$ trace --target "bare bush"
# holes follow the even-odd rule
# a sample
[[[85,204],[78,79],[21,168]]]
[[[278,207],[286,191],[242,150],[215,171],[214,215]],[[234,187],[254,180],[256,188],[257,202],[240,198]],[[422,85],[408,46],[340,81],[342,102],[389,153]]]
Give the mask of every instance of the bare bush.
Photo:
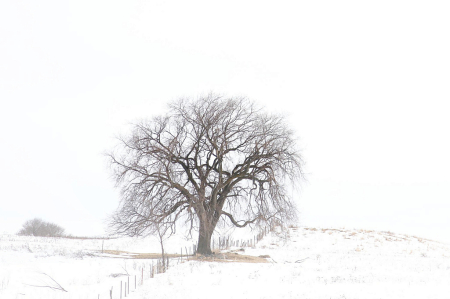
[[[61,227],[53,223],[46,222],[39,218],[34,218],[34,219],[26,221],[23,225],[22,229],[18,233],[18,235],[29,236],[55,237],[60,237],[64,235],[65,230]]]

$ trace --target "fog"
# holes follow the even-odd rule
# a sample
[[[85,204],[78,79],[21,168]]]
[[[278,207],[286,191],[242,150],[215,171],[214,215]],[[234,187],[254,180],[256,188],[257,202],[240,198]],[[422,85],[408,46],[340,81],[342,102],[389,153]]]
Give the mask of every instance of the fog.
[[[117,144],[115,137],[128,131],[133,121],[163,113],[168,102],[183,97],[193,97],[213,91],[228,96],[246,96],[271,112],[284,114],[297,135],[305,164],[305,178],[295,196],[300,212],[300,225],[326,227],[367,228],[413,234],[450,243],[450,210],[450,151],[448,107],[450,70],[449,4],[444,1],[378,1],[373,3],[357,1],[280,1],[276,3],[256,1],[229,1],[222,3],[207,1],[38,1],[6,1],[0,3],[0,134],[1,138],[0,157],[0,233],[16,233],[25,221],[35,217],[56,223],[74,235],[99,235],[105,233],[105,221],[119,204],[119,192],[114,187],[103,153]]]

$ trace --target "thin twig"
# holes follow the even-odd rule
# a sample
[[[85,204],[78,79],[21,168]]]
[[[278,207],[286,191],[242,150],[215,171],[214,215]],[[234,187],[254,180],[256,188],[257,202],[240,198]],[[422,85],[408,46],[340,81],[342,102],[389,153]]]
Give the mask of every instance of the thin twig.
[[[300,260],[298,260],[294,263],[301,263],[310,258],[308,257]]]
[[[51,279],[58,287],[46,286],[42,286],[26,284],[24,285],[35,287],[45,287],[49,288],[53,290],[58,290],[66,292],[69,292],[63,288],[59,283],[55,281],[52,277],[45,273],[40,273],[44,275],[45,275]]]
[[[126,271],[126,267],[125,269],[122,265],[121,268],[125,271],[127,276],[130,276],[127,270]]]

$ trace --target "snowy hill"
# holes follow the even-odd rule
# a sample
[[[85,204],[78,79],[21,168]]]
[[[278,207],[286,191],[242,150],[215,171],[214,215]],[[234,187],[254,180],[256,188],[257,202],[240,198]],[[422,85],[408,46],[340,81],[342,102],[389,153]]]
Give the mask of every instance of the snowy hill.
[[[139,239],[125,238],[105,240],[95,239],[73,239],[22,237],[7,235],[0,236],[0,298],[43,298],[48,299],[65,298],[110,298],[111,290],[114,298],[119,298],[120,284],[131,280],[129,299],[158,298],[368,298],[450,298],[450,246],[439,242],[387,232],[306,228],[291,227],[285,231],[272,232],[252,248],[232,247],[222,253],[232,252],[207,261],[171,259],[169,271],[150,279],[150,266],[155,260],[130,258],[125,252],[159,252],[160,248],[155,238]],[[166,242],[166,251],[173,254],[192,247],[193,242],[176,236]],[[237,253],[241,255],[264,256],[267,263],[251,263],[234,262],[228,257]],[[110,254],[115,251],[123,255]]]

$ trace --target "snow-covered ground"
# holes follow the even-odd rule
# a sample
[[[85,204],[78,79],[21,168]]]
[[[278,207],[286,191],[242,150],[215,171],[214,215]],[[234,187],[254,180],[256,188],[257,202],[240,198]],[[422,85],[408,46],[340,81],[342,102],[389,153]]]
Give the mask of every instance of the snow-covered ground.
[[[216,261],[211,262],[171,260],[169,270],[150,279],[150,265],[154,260],[133,259],[102,253],[102,249],[135,252],[160,252],[158,240],[152,238],[140,239],[125,238],[105,240],[88,240],[26,237],[0,235],[0,298],[43,298],[48,299],[65,298],[110,298],[111,286],[113,298],[119,298],[120,285],[130,280],[131,285],[129,299],[159,298],[318,298],[450,298],[450,245],[437,242],[386,232],[306,228],[291,228],[284,232],[271,233],[252,248],[245,248],[240,254],[257,256],[268,255],[267,263],[243,263]],[[166,250],[170,253],[179,253],[181,248],[189,248],[194,242],[175,235],[165,243]],[[136,274],[137,289],[133,288]],[[61,287],[68,292],[55,290]],[[145,278],[141,286],[142,273]]]

